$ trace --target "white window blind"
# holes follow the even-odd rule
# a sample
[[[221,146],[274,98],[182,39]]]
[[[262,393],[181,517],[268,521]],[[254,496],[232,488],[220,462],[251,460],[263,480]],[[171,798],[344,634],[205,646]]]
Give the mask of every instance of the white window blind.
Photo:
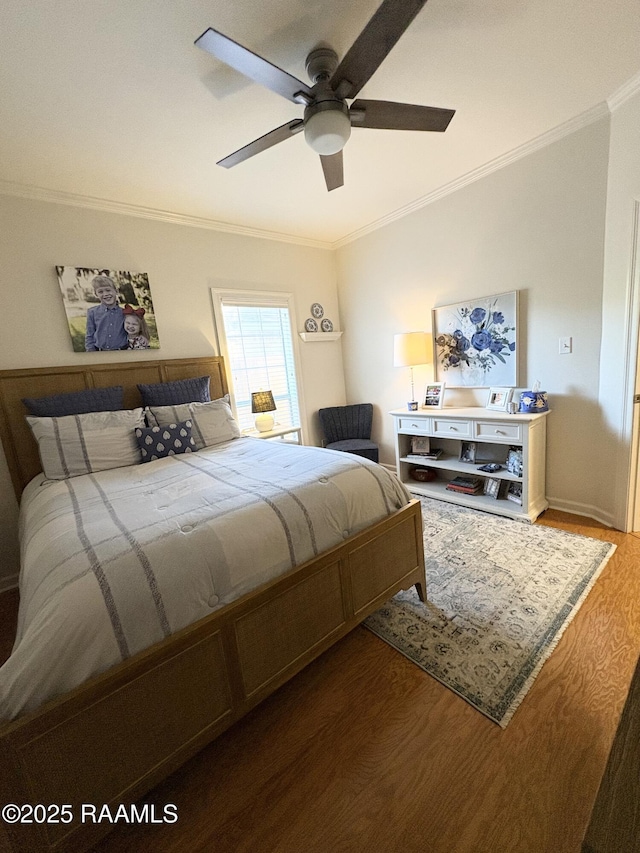
[[[290,310],[286,296],[278,301],[273,295],[261,299],[259,295],[218,294],[218,324],[222,320],[223,328],[218,333],[227,364],[227,372],[232,385],[237,420],[242,430],[253,428],[255,416],[251,411],[251,393],[267,389],[272,392],[276,406],[274,416],[277,426],[300,426],[300,408],[293,343]]]

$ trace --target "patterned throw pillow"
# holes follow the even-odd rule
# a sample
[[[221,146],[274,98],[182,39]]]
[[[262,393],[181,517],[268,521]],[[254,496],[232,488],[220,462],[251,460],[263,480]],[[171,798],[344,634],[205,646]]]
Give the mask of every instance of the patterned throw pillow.
[[[229,395],[206,403],[194,402],[176,406],[154,407],[145,410],[147,421],[150,426],[161,426],[189,418],[193,424],[193,433],[197,451],[198,450],[240,437],[241,433],[238,425],[233,416],[229,403]]]
[[[180,422],[145,428],[136,428],[135,433],[141,453],[143,463],[152,461],[170,456],[186,453],[195,452],[197,448],[191,433],[192,427],[191,419]]]

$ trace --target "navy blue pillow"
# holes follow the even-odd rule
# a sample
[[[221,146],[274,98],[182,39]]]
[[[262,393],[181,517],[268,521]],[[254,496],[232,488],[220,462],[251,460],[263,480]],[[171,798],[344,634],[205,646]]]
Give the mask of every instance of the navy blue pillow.
[[[112,411],[124,409],[122,385],[102,388],[96,388],[39,398],[23,398],[23,402],[30,415],[42,417],[59,417],[101,411]]]
[[[142,462],[148,462],[174,455],[178,455],[184,453],[195,452],[197,448],[191,433],[192,427],[192,420],[187,420],[182,422],[174,423],[164,426],[159,426],[144,428],[136,428],[135,433],[142,456]]]
[[[193,402],[210,402],[210,376],[145,385],[138,385],[144,406],[157,406],[178,405]]]

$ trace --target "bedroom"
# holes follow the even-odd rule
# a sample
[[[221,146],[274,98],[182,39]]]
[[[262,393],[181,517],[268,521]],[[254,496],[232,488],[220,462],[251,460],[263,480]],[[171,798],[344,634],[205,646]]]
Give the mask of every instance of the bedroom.
[[[344,332],[341,343],[299,346],[308,443],[319,442],[314,413],[322,406],[369,398],[377,404],[375,429],[385,462],[392,461],[392,426],[386,412],[403,404],[408,391],[407,374],[392,367],[393,334],[428,324],[432,307],[468,297],[518,288],[524,297],[522,382],[540,380],[549,391],[554,412],[549,419],[547,493],[552,506],[624,528],[631,443],[623,365],[629,368],[626,336],[637,331],[636,319],[629,325],[634,204],[640,197],[640,167],[637,160],[640,120],[637,68],[623,66],[624,73],[595,102],[583,105],[563,123],[559,121],[534,136],[535,144],[456,190],[350,241],[325,235],[265,240],[255,222],[229,227],[203,222],[200,210],[178,209],[182,216],[161,213],[175,210],[161,194],[137,203],[131,194],[115,198],[97,159],[68,185],[62,180],[72,164],[62,142],[41,125],[28,165],[4,132],[1,210],[3,314],[0,323],[0,364],[5,368],[78,363],[70,349],[53,268],[55,264],[107,264],[123,269],[144,269],[149,273],[160,324],[163,357],[209,356],[214,350],[210,287],[227,287],[291,291],[300,328],[312,302],[320,302]],[[14,584],[17,573],[16,504],[2,459],[1,549],[4,589]],[[623,17],[634,4],[620,5],[620,31],[612,33],[609,53],[616,54],[623,30],[634,33]],[[4,52],[14,74],[25,73],[14,42]],[[575,351],[567,357],[558,355],[557,338],[572,335]],[[54,168],[45,154],[47,145],[59,149],[64,161]],[[32,122],[42,106],[26,99]],[[277,123],[267,105],[263,108],[267,128]],[[34,62],[33,92],[44,74]],[[432,378],[429,373],[416,371],[417,384]],[[25,41],[34,21],[22,21]],[[217,24],[208,8],[204,26]],[[256,176],[267,179],[267,169],[257,166]],[[316,163],[304,163],[313,177]]]

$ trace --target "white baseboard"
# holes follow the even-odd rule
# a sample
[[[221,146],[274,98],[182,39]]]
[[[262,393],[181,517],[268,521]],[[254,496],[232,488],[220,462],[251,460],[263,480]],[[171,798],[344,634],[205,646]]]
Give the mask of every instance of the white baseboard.
[[[608,527],[613,528],[615,519],[612,514],[604,512],[599,508],[592,505],[552,497],[548,497],[549,504],[550,508],[581,516],[592,518]]]

